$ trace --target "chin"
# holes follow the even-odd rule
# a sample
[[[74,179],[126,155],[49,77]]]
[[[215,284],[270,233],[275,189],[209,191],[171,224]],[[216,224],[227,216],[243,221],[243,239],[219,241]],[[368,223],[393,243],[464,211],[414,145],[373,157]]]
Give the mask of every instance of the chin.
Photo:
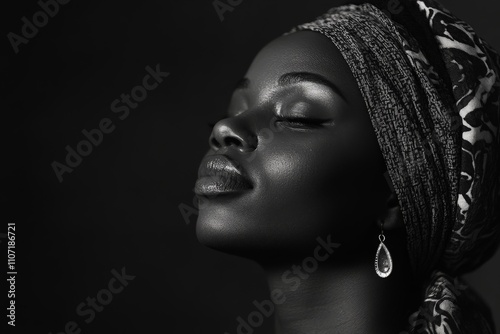
[[[221,209],[215,210],[211,209],[201,209],[196,224],[196,237],[201,244],[212,249],[233,255],[239,256],[260,262],[265,262],[290,258],[309,256],[311,252],[317,244],[317,237],[324,239],[332,232],[327,230],[305,229],[294,229],[289,226],[280,226],[259,226],[259,221],[248,220]],[[301,226],[311,226],[305,223]]]

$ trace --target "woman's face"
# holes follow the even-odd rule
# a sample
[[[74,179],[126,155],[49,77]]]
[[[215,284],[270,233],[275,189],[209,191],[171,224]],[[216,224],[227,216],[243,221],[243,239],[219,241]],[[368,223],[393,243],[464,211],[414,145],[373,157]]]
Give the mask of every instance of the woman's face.
[[[387,189],[383,176],[384,166],[377,141],[364,102],[352,73],[336,47],[326,36],[310,31],[303,31],[279,37],[261,50],[232,96],[227,115],[214,126],[210,139],[210,149],[201,164],[195,190],[200,201],[200,207],[196,230],[198,239],[207,246],[224,251],[251,257],[259,254],[276,255],[310,252],[318,237],[324,238],[330,234],[332,241],[356,248],[369,234],[372,238],[378,211],[386,199]],[[228,157],[232,164],[223,158]]]

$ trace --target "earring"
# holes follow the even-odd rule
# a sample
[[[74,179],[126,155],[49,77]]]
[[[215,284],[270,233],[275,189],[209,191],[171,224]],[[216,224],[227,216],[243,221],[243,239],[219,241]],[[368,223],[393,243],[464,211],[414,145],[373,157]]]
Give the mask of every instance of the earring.
[[[385,236],[383,232],[383,221],[381,224],[381,232],[379,235],[379,239],[380,243],[377,250],[375,260],[375,270],[379,277],[386,278],[391,274],[393,266],[392,259],[389,251],[384,243],[385,239]]]

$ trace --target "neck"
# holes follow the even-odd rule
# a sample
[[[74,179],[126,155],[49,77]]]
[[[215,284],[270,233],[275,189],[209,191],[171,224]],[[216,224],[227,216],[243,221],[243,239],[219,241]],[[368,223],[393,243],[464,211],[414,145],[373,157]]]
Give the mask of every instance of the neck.
[[[355,255],[342,262],[338,258],[347,258],[341,248],[322,262],[316,260],[317,266],[314,265],[314,257],[312,253],[304,256],[284,259],[270,263],[261,263],[266,271],[269,286],[275,307],[276,334],[321,333],[364,333],[377,334],[398,333],[406,328],[408,317],[418,306],[416,295],[417,287],[412,281],[407,258],[393,254],[394,268],[392,274],[387,278],[381,278],[375,273],[374,266],[375,247],[371,252],[356,250],[347,251]],[[324,249],[317,253],[321,256],[328,254]]]

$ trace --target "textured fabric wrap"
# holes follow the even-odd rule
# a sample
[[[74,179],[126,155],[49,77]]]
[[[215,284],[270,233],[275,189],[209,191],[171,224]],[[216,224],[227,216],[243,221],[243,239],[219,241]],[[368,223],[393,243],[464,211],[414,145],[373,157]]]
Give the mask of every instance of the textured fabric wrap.
[[[500,189],[499,138],[500,59],[498,54],[463,21],[457,18],[433,0],[414,0],[401,3],[419,27],[408,25],[371,4],[347,5],[333,8],[312,22],[295,27],[290,33],[302,30],[316,31],[328,37],[340,51],[352,71],[364,99],[401,208],[407,235],[408,250],[415,274],[426,280],[427,284],[421,307],[410,318],[407,333],[494,333],[486,310],[458,276],[479,267],[494,254],[500,239]],[[420,31],[418,38],[411,31]]]

